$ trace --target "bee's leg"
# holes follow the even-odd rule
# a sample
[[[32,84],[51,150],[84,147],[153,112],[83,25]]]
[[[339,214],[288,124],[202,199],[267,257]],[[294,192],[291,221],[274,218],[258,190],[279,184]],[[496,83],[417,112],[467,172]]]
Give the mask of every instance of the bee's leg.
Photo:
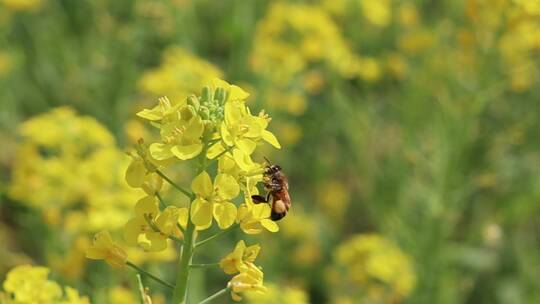
[[[252,202],[256,204],[264,203],[268,203],[268,196],[266,200],[265,199],[265,198],[259,195],[252,195],[251,198],[252,198]]]

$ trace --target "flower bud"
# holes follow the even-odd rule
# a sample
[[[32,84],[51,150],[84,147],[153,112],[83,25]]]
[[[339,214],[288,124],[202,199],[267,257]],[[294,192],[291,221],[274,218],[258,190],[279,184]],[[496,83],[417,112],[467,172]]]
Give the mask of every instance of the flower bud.
[[[225,92],[224,88],[220,87],[218,87],[215,91],[214,101],[215,99],[219,104],[223,104],[225,100]]]
[[[200,103],[198,99],[195,95],[192,95],[187,98],[187,104],[194,107],[197,111],[199,109],[200,105]]]
[[[203,120],[209,119],[210,115],[210,110],[205,106],[201,106],[199,109],[199,114]]]
[[[201,99],[203,103],[206,103],[211,101],[212,99],[212,92],[210,88],[211,87],[205,86],[202,90],[202,94]]]
[[[190,105],[184,105],[180,110],[180,112],[182,120],[186,121],[190,121],[193,117],[197,115],[196,111],[194,107]]]

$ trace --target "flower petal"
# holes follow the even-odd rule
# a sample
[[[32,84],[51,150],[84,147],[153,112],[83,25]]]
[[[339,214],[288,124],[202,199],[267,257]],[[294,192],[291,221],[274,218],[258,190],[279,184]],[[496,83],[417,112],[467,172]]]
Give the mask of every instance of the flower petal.
[[[157,160],[165,160],[170,158],[174,156],[173,155],[171,151],[171,146],[166,144],[160,143],[154,143],[150,145],[149,150],[150,153],[153,158]]]
[[[145,179],[146,175],[146,168],[142,159],[134,159],[130,164],[125,174],[125,179],[129,186],[136,188],[140,187],[143,183]]]
[[[231,226],[235,221],[237,214],[237,210],[235,205],[229,202],[224,202],[226,203],[222,203],[214,204],[213,212],[214,216],[218,224],[221,229],[225,229]]]
[[[192,182],[192,183],[191,187],[195,194],[206,198],[211,196],[213,193],[213,187],[211,179],[209,174],[205,171],[202,171]]]
[[[240,138],[235,141],[236,146],[241,150],[248,155],[251,155],[254,151],[256,147],[256,143],[253,140],[245,138]]]
[[[215,181],[215,187],[214,185],[215,190],[221,199],[228,200],[235,198],[239,193],[240,189],[239,185],[235,179],[231,175],[227,174],[217,174]]]
[[[269,131],[265,130],[263,130],[262,133],[262,137],[265,141],[269,143],[276,148],[280,150],[281,146],[274,134]]]
[[[191,208],[191,221],[197,226],[207,226],[212,223],[212,218],[213,208],[212,204],[202,199],[198,198],[193,201]]]
[[[177,145],[172,147],[170,151],[173,155],[182,160],[186,160],[191,159],[195,157],[201,153],[203,147],[202,143],[195,143],[197,144],[183,145]]]
[[[279,227],[276,222],[272,221],[268,219],[262,219],[261,221],[261,225],[269,231],[274,233],[275,232],[279,231]]]

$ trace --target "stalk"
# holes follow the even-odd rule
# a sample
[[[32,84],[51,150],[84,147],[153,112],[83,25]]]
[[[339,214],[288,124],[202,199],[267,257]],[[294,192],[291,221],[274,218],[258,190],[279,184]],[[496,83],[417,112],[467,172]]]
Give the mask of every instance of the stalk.
[[[190,218],[191,214],[191,202],[189,208],[187,225],[184,237],[184,245],[183,243],[178,269],[175,288],[173,294],[173,304],[187,304],[187,294],[190,266],[192,260],[194,245],[196,240],[195,233],[195,227]],[[199,167],[196,174],[200,174],[204,170],[206,161],[206,155],[208,147],[207,141],[204,141],[203,149],[199,157]],[[191,199],[193,200],[196,198],[192,194]]]
[[[177,274],[176,285],[173,294],[173,304],[182,304],[186,303],[187,289],[191,260],[192,260],[194,237],[195,228],[189,219],[188,221],[185,235],[184,244],[181,253],[180,261]]]

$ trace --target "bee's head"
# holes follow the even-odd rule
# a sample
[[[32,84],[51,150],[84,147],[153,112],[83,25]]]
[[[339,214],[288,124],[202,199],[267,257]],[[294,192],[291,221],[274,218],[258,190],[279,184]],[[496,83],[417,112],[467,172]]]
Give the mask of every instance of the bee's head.
[[[265,173],[270,175],[273,174],[277,173],[281,171],[281,167],[278,165],[270,165],[266,167]]]

